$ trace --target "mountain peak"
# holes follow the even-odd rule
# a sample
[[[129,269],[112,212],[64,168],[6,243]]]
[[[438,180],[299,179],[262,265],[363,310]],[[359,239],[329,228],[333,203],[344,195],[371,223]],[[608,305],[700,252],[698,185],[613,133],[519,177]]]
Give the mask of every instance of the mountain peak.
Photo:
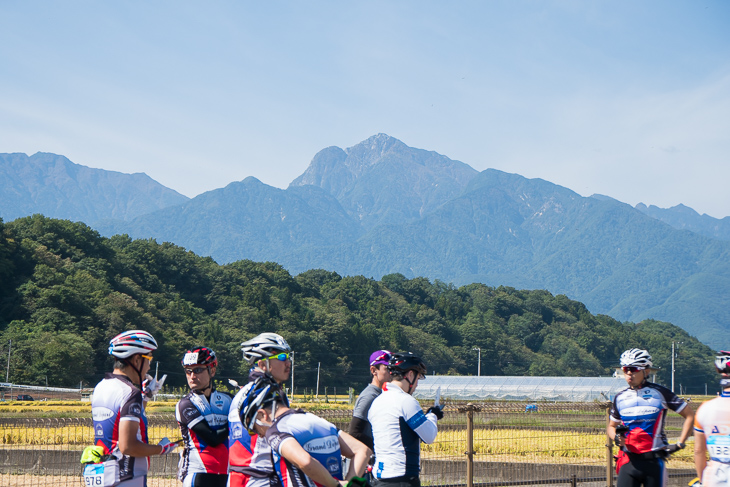
[[[409,149],[402,141],[383,133],[379,133],[352,147],[344,150],[348,157],[346,163],[349,169],[358,176],[374,165],[381,161],[387,153],[396,150]]]

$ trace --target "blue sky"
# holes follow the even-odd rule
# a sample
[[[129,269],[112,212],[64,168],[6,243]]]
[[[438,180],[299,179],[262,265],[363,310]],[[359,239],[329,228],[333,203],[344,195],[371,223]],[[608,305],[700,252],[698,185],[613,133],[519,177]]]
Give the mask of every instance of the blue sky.
[[[494,168],[557,183],[586,196],[599,192],[633,205],[639,202],[667,207],[682,203],[715,217],[730,216],[730,2],[723,0],[669,1],[460,1],[277,2],[95,1],[33,2],[3,0],[0,11],[0,152],[50,152],[64,155],[77,164],[125,172],[144,172],[163,184],[191,197],[252,175],[272,186],[283,187],[304,171],[316,152],[328,146],[350,147],[376,133],[386,133],[411,146],[435,151],[479,169]]]

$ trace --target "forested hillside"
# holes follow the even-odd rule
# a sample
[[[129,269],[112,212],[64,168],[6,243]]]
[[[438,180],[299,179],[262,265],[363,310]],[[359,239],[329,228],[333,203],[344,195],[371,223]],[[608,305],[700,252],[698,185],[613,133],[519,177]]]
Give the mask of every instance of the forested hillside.
[[[218,351],[221,364],[219,376],[241,379],[247,371],[240,359],[239,342],[266,330],[283,334],[295,350],[295,379],[297,388],[315,385],[317,364],[321,362],[321,387],[361,387],[368,381],[367,357],[374,349],[409,350],[425,356],[431,374],[477,374],[477,353],[472,348],[481,347],[482,375],[606,376],[612,373],[622,350],[632,347],[647,347],[661,368],[659,382],[670,383],[671,341],[682,342],[678,349],[676,381],[689,392],[703,393],[706,381],[714,392],[716,380],[710,349],[674,325],[659,322],[621,323],[605,315],[591,315],[583,304],[543,291],[528,291],[475,284],[459,287],[423,278],[408,279],[399,274],[388,274],[379,281],[361,276],[346,277],[324,270],[309,270],[293,277],[277,263],[241,260],[223,266],[172,244],[119,236],[105,238],[84,224],[35,216],[0,224],[0,357],[6,357],[11,339],[10,378],[11,382],[62,385],[93,384],[112,365],[107,354],[108,339],[125,329],[146,329],[156,336],[162,348],[155,354],[160,374],[167,373],[173,386],[185,382],[179,363],[183,350],[201,343]]]

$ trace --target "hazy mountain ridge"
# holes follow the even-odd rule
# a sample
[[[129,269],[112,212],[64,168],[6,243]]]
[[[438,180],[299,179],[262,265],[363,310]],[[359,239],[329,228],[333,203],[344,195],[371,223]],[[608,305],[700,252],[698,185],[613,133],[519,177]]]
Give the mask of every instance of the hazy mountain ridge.
[[[358,224],[350,219],[335,199],[319,188],[308,186],[283,190],[266,185],[249,176],[244,181],[231,183],[224,188],[203,193],[185,204],[144,215],[128,222],[108,221],[96,226],[100,233],[108,235],[126,233],[135,238],[155,238],[161,241],[185,242],[181,245],[201,255],[209,255],[222,262],[239,260],[245,257],[233,257],[244,254],[250,259],[261,261],[293,261],[304,258],[304,254],[325,247],[344,243],[357,238],[360,233]]]
[[[725,217],[721,219],[714,218],[706,214],[701,215],[693,209],[682,204],[666,209],[651,205],[647,206],[642,203],[636,204],[636,209],[656,219],[664,222],[675,228],[687,230],[706,236],[723,240],[730,240],[730,217]]]
[[[93,224],[101,220],[112,218],[126,220],[166,207],[185,203],[188,198],[158,183],[144,173],[128,174],[91,168],[73,163],[63,156],[39,152],[30,157],[23,153],[0,154],[0,217],[7,221],[35,213],[41,213],[50,217],[61,218]]]
[[[459,194],[478,172],[467,165],[433,152],[411,148],[400,141],[384,134],[378,134],[346,150],[331,147],[319,152],[313,159],[306,171],[292,182],[289,187],[309,185],[321,187],[337,199],[350,216],[356,217],[367,230],[382,224],[399,223],[416,220]]]
[[[708,343],[712,336],[728,330],[730,311],[724,310],[721,297],[730,290],[730,243],[675,228],[633,207],[606,196],[583,197],[571,190],[540,179],[532,179],[492,169],[478,172],[469,166],[436,153],[409,147],[386,134],[378,134],[349,149],[329,147],[316,154],[307,170],[284,191],[267,185],[252,177],[200,195],[184,203],[139,216],[129,221],[107,220],[94,226],[106,236],[125,232],[135,238],[150,238],[171,242],[224,263],[244,259],[278,262],[294,274],[318,267],[344,274],[379,278],[394,271],[410,278],[421,276],[459,284],[475,282],[529,289],[545,289],[583,301],[592,312],[608,314],[618,319],[637,321],[648,317],[674,322]]]

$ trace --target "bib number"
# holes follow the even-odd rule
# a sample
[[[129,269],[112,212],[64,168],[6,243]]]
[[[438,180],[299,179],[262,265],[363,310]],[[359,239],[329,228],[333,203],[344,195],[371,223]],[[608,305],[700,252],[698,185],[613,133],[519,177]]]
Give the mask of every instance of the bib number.
[[[100,464],[94,464],[86,465],[84,469],[83,475],[85,486],[90,487],[104,487],[104,464],[102,463]]]
[[[118,464],[115,458],[102,463],[94,464],[88,464],[84,466],[83,474],[84,484],[87,487],[113,487],[119,483],[119,475]]]
[[[730,462],[730,436],[711,435],[707,437],[707,448],[710,453],[711,459],[725,463]]]

